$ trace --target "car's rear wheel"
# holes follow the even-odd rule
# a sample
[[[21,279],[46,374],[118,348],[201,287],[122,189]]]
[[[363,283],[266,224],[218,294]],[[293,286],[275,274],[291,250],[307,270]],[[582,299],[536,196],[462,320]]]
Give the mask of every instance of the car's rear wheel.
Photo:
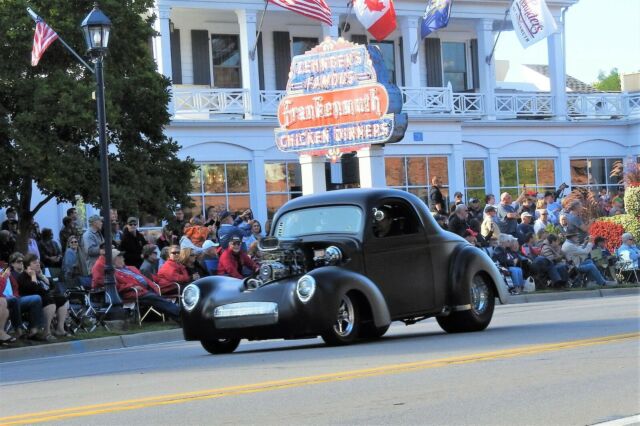
[[[329,345],[343,345],[352,343],[357,339],[360,328],[360,316],[358,304],[349,295],[345,294],[341,298],[338,304],[337,308],[333,317],[333,321],[328,330],[322,334],[323,340]]]
[[[468,290],[470,293],[470,309],[462,311],[454,312],[445,317],[437,317],[436,320],[443,330],[449,333],[481,331],[485,329],[491,321],[495,305],[495,294],[492,285],[481,274],[476,274],[472,279],[468,286]]]
[[[241,339],[234,339],[231,338],[227,339],[221,339],[205,340],[201,340],[201,344],[205,350],[212,354],[223,354],[232,353],[239,345]]]

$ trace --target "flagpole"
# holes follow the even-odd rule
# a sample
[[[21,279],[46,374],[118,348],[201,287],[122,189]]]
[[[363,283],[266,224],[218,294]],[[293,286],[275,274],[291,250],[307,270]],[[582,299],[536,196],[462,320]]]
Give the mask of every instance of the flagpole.
[[[269,2],[265,0],[265,5],[263,11],[263,13],[260,20],[258,29],[255,42],[254,45],[249,53],[249,56],[252,62],[255,58],[257,47],[261,34],[265,15],[266,15]]]
[[[348,28],[350,28],[348,22],[350,16],[353,10],[353,0],[349,0],[351,1],[348,1],[348,8],[347,13],[343,27],[341,36],[346,32],[348,31]]]
[[[486,62],[489,66],[490,64],[493,56],[500,36],[504,28],[507,17],[509,13],[509,9],[508,7],[505,11],[504,19],[503,19],[500,30],[499,31],[494,42],[494,44],[490,53],[486,58]]]
[[[95,70],[90,66],[79,56],[75,50],[68,45],[56,31],[57,38],[63,45],[70,52],[92,73],[95,74]],[[35,22],[41,19],[31,8],[27,8],[28,13]]]

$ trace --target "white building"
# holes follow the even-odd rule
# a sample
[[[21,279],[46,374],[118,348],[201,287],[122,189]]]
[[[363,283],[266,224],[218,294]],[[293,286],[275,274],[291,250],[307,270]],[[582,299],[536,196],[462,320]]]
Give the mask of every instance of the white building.
[[[433,174],[441,175],[449,192],[462,191],[466,198],[509,190],[516,193],[523,184],[543,190],[564,183],[616,189],[618,181],[608,176],[614,161],[636,162],[640,153],[640,93],[582,93],[565,90],[565,71],[561,11],[578,0],[546,0],[561,30],[548,39],[550,92],[537,92],[496,89],[495,63],[486,61],[510,0],[456,0],[448,27],[419,41],[418,28],[426,0],[395,0],[399,28],[380,45],[390,72],[405,96],[404,110],[410,117],[405,139],[373,153],[377,173],[372,182],[404,189],[425,197]],[[274,145],[277,104],[285,88],[291,57],[307,50],[326,36],[338,37],[347,17],[347,1],[329,0],[334,24],[330,27],[269,4],[255,60],[250,55],[265,5],[261,0],[157,0],[155,10],[159,35],[152,43],[159,71],[172,79],[173,102],[169,105],[173,118],[165,132],[182,144],[181,156],[194,158],[201,168],[193,180],[193,197],[199,211],[213,204],[237,211],[250,206],[262,222],[287,200],[302,193],[300,157],[280,152]],[[333,165],[323,158],[306,158],[311,167],[326,167],[328,188],[372,184],[358,181],[358,163],[372,164],[371,159],[348,155]],[[372,42],[353,14],[347,18],[351,29],[341,36],[358,43]],[[48,223],[56,229],[64,213],[62,206],[45,209]],[[418,59],[412,63],[411,52],[418,45]],[[322,190],[322,183],[315,182],[316,190]]]

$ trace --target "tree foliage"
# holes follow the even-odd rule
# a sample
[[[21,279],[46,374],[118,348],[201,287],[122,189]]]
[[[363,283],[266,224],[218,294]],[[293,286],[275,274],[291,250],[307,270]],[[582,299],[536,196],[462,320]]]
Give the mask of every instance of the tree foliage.
[[[96,104],[92,95],[96,87],[95,78],[57,41],[50,46],[36,67],[31,67],[30,58],[35,24],[26,12],[26,7],[31,7],[70,45],[82,54],[85,48],[80,23],[93,6],[93,2],[86,0],[2,0],[0,6],[0,131],[0,205],[15,205],[21,220],[21,234],[25,235],[29,222],[42,205],[31,206],[33,182],[45,196],[44,201],[73,202],[76,195],[81,195],[86,202],[100,206],[99,148],[97,139]],[[144,17],[154,0],[102,0],[100,7],[113,23],[109,49],[104,65],[111,196],[112,206],[127,213],[146,213],[163,217],[177,204],[190,205],[188,194],[193,161],[178,159],[179,144],[163,135],[170,118],[167,109],[170,81],[156,71],[156,67],[148,47],[148,41],[155,33],[151,25],[156,16]]]
[[[621,91],[621,82],[619,73],[617,68],[613,68],[607,76],[604,71],[600,71],[598,77],[598,81],[593,85],[597,90],[604,91]]]

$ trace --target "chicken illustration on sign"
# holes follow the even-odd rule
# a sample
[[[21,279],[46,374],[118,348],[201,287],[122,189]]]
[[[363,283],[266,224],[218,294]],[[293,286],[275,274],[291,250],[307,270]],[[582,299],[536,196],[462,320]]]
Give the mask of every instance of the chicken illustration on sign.
[[[292,61],[286,95],[279,104],[278,117],[280,128],[275,130],[276,144],[281,151],[304,151],[314,155],[326,155],[328,151],[353,150],[370,144],[395,142],[403,138],[406,127],[406,115],[401,113],[402,99],[398,88],[390,83],[379,50],[374,45],[369,48],[340,39],[334,40],[327,38],[324,42],[302,55],[294,57]]]

